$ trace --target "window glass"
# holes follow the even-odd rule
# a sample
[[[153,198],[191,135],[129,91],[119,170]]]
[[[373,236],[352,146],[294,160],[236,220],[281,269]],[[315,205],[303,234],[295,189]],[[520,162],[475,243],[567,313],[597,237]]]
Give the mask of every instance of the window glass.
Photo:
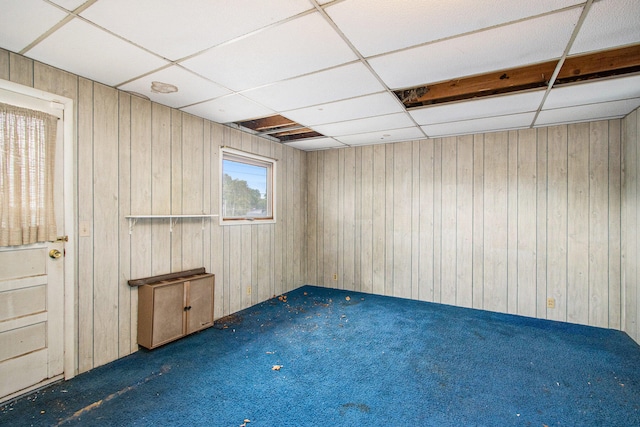
[[[274,221],[273,206],[274,193],[273,188],[273,181],[275,165],[274,160],[226,148],[222,148],[221,153],[221,218],[223,223],[243,223],[247,221]]]

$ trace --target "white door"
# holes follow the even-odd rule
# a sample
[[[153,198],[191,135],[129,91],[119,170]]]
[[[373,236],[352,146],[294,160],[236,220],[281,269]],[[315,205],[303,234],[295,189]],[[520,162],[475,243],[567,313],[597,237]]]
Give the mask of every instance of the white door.
[[[59,241],[31,245],[0,248],[0,402],[62,378],[64,371],[64,252],[64,242]],[[55,203],[58,234],[64,236],[63,181],[63,137],[62,120],[59,120],[56,159]],[[0,89],[0,102],[43,111],[62,117],[62,111],[51,103]]]

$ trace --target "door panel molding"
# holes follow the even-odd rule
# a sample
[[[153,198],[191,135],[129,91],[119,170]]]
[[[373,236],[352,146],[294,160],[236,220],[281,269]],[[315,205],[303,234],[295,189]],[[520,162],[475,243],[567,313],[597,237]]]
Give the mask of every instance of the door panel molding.
[[[0,79],[0,101],[18,105],[21,101],[14,101],[25,96],[35,99],[47,106],[48,112],[56,115],[62,119],[58,129],[62,133],[63,148],[59,163],[63,168],[62,198],[63,204],[62,209],[64,216],[63,224],[58,223],[58,235],[68,235],[68,242],[52,242],[42,246],[59,250],[66,255],[58,260],[46,259],[47,269],[49,273],[63,279],[64,292],[51,292],[47,295],[49,316],[56,315],[62,319],[61,327],[65,338],[53,344],[54,349],[59,356],[49,360],[49,372],[33,374],[36,381],[45,380],[10,395],[0,397],[0,401],[8,400],[47,384],[64,378],[71,379],[77,372],[77,329],[75,299],[77,286],[75,273],[77,246],[76,233],[76,209],[77,203],[76,176],[74,160],[77,147],[75,132],[75,105],[72,99]],[[56,374],[63,371],[62,375]]]

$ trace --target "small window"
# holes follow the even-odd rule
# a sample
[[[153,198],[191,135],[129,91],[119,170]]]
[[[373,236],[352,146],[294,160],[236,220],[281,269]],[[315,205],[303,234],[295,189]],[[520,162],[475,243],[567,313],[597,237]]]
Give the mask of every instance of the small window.
[[[221,148],[220,213],[221,224],[243,224],[255,222],[275,223],[274,205],[275,195],[275,187],[274,182],[275,178],[276,162],[272,159],[224,147]]]

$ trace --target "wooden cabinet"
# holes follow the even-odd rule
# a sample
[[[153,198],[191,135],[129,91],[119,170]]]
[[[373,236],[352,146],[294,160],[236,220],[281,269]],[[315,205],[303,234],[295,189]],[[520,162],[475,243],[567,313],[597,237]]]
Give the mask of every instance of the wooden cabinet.
[[[187,335],[209,327],[213,325],[214,285],[215,279],[213,274],[203,273],[168,279],[138,285],[138,344],[149,349],[157,347]]]

